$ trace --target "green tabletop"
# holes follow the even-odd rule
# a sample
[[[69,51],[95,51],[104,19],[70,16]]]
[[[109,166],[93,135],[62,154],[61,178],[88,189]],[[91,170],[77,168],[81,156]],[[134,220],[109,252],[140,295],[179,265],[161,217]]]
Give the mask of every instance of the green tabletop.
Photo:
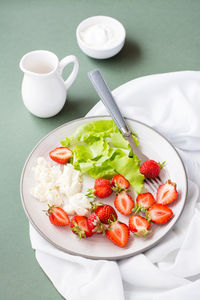
[[[200,1],[178,0],[100,0],[39,0],[0,0],[0,72],[1,126],[0,130],[1,142],[1,171],[0,189],[1,193],[0,260],[0,283],[1,299],[58,300],[62,298],[39,266],[37,262],[29,241],[29,224],[21,204],[19,189],[20,176],[26,158],[36,143],[51,130],[66,122],[85,115],[98,101],[98,97],[88,81],[87,72],[92,69],[99,68],[112,89],[132,79],[149,74],[185,70],[200,70],[200,41],[199,37],[200,19]],[[47,119],[40,119],[30,114],[23,105],[21,94],[21,84],[23,76],[18,66],[19,60],[25,53],[37,49],[46,49],[56,53],[60,59],[67,55],[72,54],[76,55],[80,64],[79,74],[75,82],[69,91],[67,102],[63,110],[57,116]],[[126,43],[120,54],[110,60],[93,60],[82,53],[77,44],[75,34],[76,27],[83,19],[94,15],[106,15],[111,16],[121,21],[126,29],[127,35]],[[70,72],[70,68],[65,73],[65,77]]]

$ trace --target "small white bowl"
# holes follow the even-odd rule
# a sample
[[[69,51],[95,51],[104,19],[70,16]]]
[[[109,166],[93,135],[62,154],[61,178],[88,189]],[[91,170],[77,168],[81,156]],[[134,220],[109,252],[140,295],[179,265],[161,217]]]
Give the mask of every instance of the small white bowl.
[[[93,58],[100,59],[106,59],[111,57],[117,54],[122,48],[124,44],[125,40],[126,32],[123,25],[120,22],[113,18],[105,16],[93,16],[82,21],[78,26],[76,32],[77,41],[80,48],[85,54]],[[97,24],[107,24],[116,31],[117,35],[117,40],[113,41],[114,42],[110,45],[99,46],[95,45],[90,45],[83,40],[81,36],[81,32],[82,33],[90,26],[94,25]]]

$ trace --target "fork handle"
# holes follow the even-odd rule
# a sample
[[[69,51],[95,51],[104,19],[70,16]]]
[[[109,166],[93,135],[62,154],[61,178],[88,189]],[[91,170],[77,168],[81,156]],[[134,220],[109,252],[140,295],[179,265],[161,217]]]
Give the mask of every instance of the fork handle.
[[[131,133],[114,99],[108,87],[99,70],[94,70],[87,73],[90,80],[102,101],[110,114],[116,125],[123,135],[123,136],[128,137]]]

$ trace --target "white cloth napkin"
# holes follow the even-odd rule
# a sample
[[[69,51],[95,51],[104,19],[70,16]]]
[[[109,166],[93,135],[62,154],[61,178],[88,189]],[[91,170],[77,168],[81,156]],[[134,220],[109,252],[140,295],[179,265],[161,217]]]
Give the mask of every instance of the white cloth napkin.
[[[115,90],[114,95],[119,106],[125,116],[141,121],[153,127],[166,136],[177,148],[185,164],[189,180],[189,192],[183,214],[174,228],[161,243],[144,253],[118,262],[113,261],[93,260],[67,254],[55,248],[44,239],[30,225],[30,239],[38,262],[59,292],[68,300],[88,300],[88,297],[97,300],[108,300],[112,299],[119,300],[189,300],[200,300],[200,211],[199,192],[200,178],[199,174],[200,168],[200,72],[185,71],[181,72],[148,76],[131,81]],[[98,115],[107,113],[102,103],[100,101],[89,113],[89,115]]]

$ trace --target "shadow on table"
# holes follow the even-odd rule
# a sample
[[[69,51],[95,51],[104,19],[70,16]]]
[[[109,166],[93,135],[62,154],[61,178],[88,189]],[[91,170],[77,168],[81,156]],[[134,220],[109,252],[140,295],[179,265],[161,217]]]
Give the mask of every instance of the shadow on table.
[[[68,97],[64,106],[62,110],[56,116],[48,118],[39,118],[31,114],[30,113],[30,117],[35,124],[35,126],[43,129],[48,128],[48,132],[53,129],[65,123],[85,115],[91,107],[89,107],[93,105],[89,104],[85,106],[83,111],[83,102],[85,102],[85,98],[80,98],[80,97],[77,99]]]
[[[89,102],[88,104],[85,97],[81,98],[80,97],[80,96],[77,98],[73,96],[73,98],[70,97],[70,95],[67,99],[65,104],[62,110],[61,111],[55,118],[57,117],[64,120],[66,116],[68,116],[68,120],[72,120],[76,118],[78,118],[85,115],[88,111],[91,105]],[[84,107],[83,105],[84,102]]]
[[[140,60],[142,55],[141,50],[137,43],[134,42],[130,40],[126,40],[125,44],[121,51],[115,56],[109,59],[101,60],[95,60],[95,64],[99,67],[101,66],[109,68],[112,67],[132,67],[132,65],[136,63]],[[92,58],[89,59],[93,60]]]

